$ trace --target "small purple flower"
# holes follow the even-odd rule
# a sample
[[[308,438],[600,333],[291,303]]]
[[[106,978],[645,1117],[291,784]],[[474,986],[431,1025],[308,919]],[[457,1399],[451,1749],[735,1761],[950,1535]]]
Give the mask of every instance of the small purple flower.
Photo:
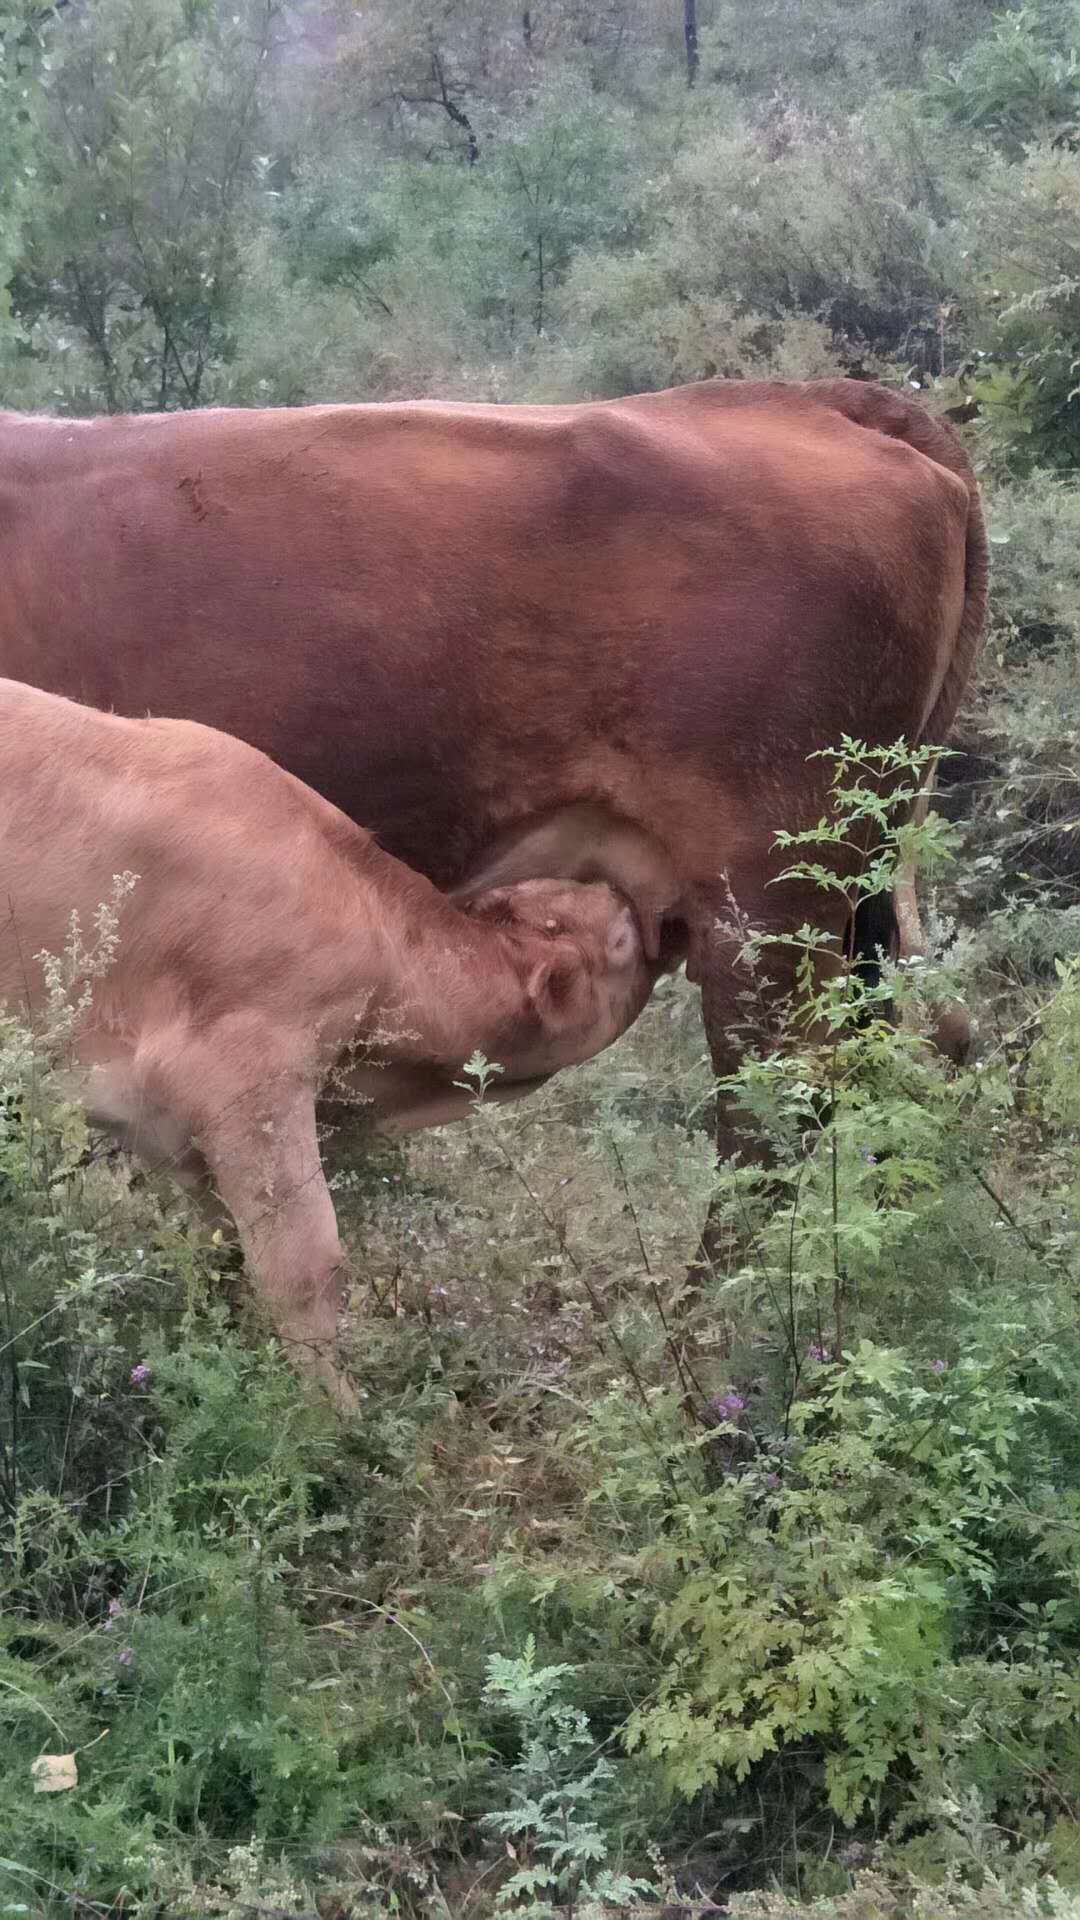
[[[878,1162],[878,1157],[873,1153],[869,1151],[864,1151],[863,1156],[864,1161],[869,1165],[876,1165]]]
[[[817,1362],[824,1363],[828,1361],[829,1357],[828,1351],[824,1345],[813,1343],[807,1348],[808,1358]]]
[[[765,1486],[770,1491],[775,1491],[779,1489],[781,1483],[779,1475],[774,1472],[770,1472],[765,1477]]]
[[[130,1374],[131,1384],[138,1388],[144,1387],[150,1379],[150,1367],[140,1362],[132,1368]]]
[[[122,1603],[115,1598],[109,1601],[108,1612],[108,1617],[104,1623],[104,1631],[111,1631],[116,1621],[117,1616],[122,1612]]]
[[[725,1393],[713,1395],[710,1404],[711,1408],[722,1420],[733,1420],[745,1410],[746,1403],[745,1398],[732,1389],[728,1389]]]
[[[118,1651],[117,1660],[118,1664],[125,1667],[130,1666],[134,1658],[134,1653],[132,1647],[126,1647]]]
[[[930,1371],[935,1374],[939,1375],[948,1370],[948,1364],[944,1359],[938,1358],[930,1362]]]

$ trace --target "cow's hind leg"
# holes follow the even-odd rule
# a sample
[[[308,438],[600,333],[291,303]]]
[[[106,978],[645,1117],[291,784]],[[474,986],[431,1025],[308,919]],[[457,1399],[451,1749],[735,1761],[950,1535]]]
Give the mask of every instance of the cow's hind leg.
[[[780,1044],[802,993],[800,975],[806,956],[805,946],[785,943],[805,924],[832,938],[814,957],[813,979],[819,985],[842,965],[851,936],[850,919],[843,898],[793,883],[770,889],[751,876],[740,886],[736,875],[723,895],[713,894],[694,918],[688,972],[701,988],[703,1017],[714,1071],[719,1082],[735,1072],[748,1048],[766,1052]],[[716,1095],[715,1132],[719,1160],[738,1159],[742,1164],[767,1168],[773,1160],[773,1146],[752,1117],[721,1086]],[[729,1271],[745,1254],[747,1222],[733,1218],[727,1205],[715,1200],[710,1206],[690,1277]],[[750,964],[744,953],[750,932],[774,936],[778,941],[758,948]],[[804,1025],[799,1037],[813,1038]]]
[[[891,956],[906,961],[926,957],[928,942],[923,928],[917,896],[915,862],[909,858],[901,863],[897,872],[891,902],[895,931],[895,950]],[[936,1051],[955,1066],[962,1066],[970,1056],[973,1035],[970,1015],[961,1001],[948,997],[937,1007],[929,1038]],[[912,824],[918,828],[925,824],[931,805],[936,782],[937,766],[936,760],[929,770],[912,812]]]

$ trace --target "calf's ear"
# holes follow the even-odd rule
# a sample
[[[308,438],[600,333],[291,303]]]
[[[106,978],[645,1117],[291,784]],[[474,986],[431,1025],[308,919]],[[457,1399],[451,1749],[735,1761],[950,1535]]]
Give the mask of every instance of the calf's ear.
[[[508,887],[487,890],[470,898],[461,899],[458,903],[462,911],[493,926],[506,926],[514,923],[515,915],[513,893]]]
[[[580,964],[565,957],[549,959],[538,963],[530,975],[527,988],[527,998],[530,1007],[544,1023],[558,1024],[572,1017],[582,984]]]
[[[627,905],[612,921],[607,934],[606,951],[609,964],[617,967],[629,964],[637,956],[640,940],[645,944],[650,960],[656,958],[659,948],[659,928],[656,924],[652,931],[653,945],[650,950],[647,936],[640,932],[632,910]]]

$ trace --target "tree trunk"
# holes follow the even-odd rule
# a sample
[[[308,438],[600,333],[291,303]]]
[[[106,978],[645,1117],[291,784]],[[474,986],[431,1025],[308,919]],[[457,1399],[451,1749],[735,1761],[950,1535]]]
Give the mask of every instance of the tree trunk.
[[[545,294],[546,290],[545,277],[544,240],[543,230],[539,229],[537,235],[537,256],[536,299],[534,311],[534,330],[538,336],[543,333],[545,314]]]
[[[697,0],[683,0],[684,22],[684,33],[688,88],[692,88],[697,78],[699,67],[698,25],[697,20]]]
[[[440,103],[451,120],[466,133],[469,166],[475,165],[480,158],[480,149],[475,131],[467,114],[450,93],[440,55],[433,49],[432,56],[432,73],[439,89]]]

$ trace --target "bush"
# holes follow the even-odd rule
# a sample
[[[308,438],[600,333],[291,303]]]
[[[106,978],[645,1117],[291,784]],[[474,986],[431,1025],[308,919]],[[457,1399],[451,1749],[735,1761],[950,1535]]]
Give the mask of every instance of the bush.
[[[765,0],[749,19],[736,0],[717,0],[703,7],[703,67],[710,80],[738,88],[742,95],[770,95],[781,88],[855,104],[884,79],[894,86],[912,85],[928,64],[939,64],[944,55],[962,50],[985,26],[990,9],[985,0],[900,0],[900,5],[871,0],[855,9],[834,0]]]
[[[988,441],[998,466],[1006,473],[1026,476],[1039,467],[1074,470],[1080,447],[1080,416],[1075,388],[1080,337],[1080,256],[1076,243],[1076,217],[1080,199],[1080,154],[1070,149],[1045,146],[1029,150],[1020,163],[990,162],[969,209],[970,257],[980,263],[969,294],[975,334],[986,360],[972,387],[989,428]]]
[[[1015,160],[1028,146],[1075,131],[1080,110],[1080,71],[1076,51],[1080,17],[1074,4],[1058,5],[1036,0],[1032,4],[998,14],[987,34],[974,42],[960,60],[937,78],[930,95],[959,127],[990,136]]]
[[[1021,483],[999,487],[991,496],[989,518],[993,562],[990,648],[998,666],[1020,667],[1032,657],[1057,651],[1065,663],[1080,651],[1080,490],[1072,480],[1036,470]]]
[[[559,393],[636,391],[706,377],[814,377],[839,372],[844,357],[865,364],[868,353],[898,353],[919,364],[937,366],[945,349],[952,270],[948,183],[941,178],[947,142],[935,141],[914,116],[891,108],[832,124],[789,102],[778,102],[754,124],[731,112],[688,131],[652,186],[643,206],[644,245],[614,254],[579,253],[553,306],[553,363],[560,368]]]

